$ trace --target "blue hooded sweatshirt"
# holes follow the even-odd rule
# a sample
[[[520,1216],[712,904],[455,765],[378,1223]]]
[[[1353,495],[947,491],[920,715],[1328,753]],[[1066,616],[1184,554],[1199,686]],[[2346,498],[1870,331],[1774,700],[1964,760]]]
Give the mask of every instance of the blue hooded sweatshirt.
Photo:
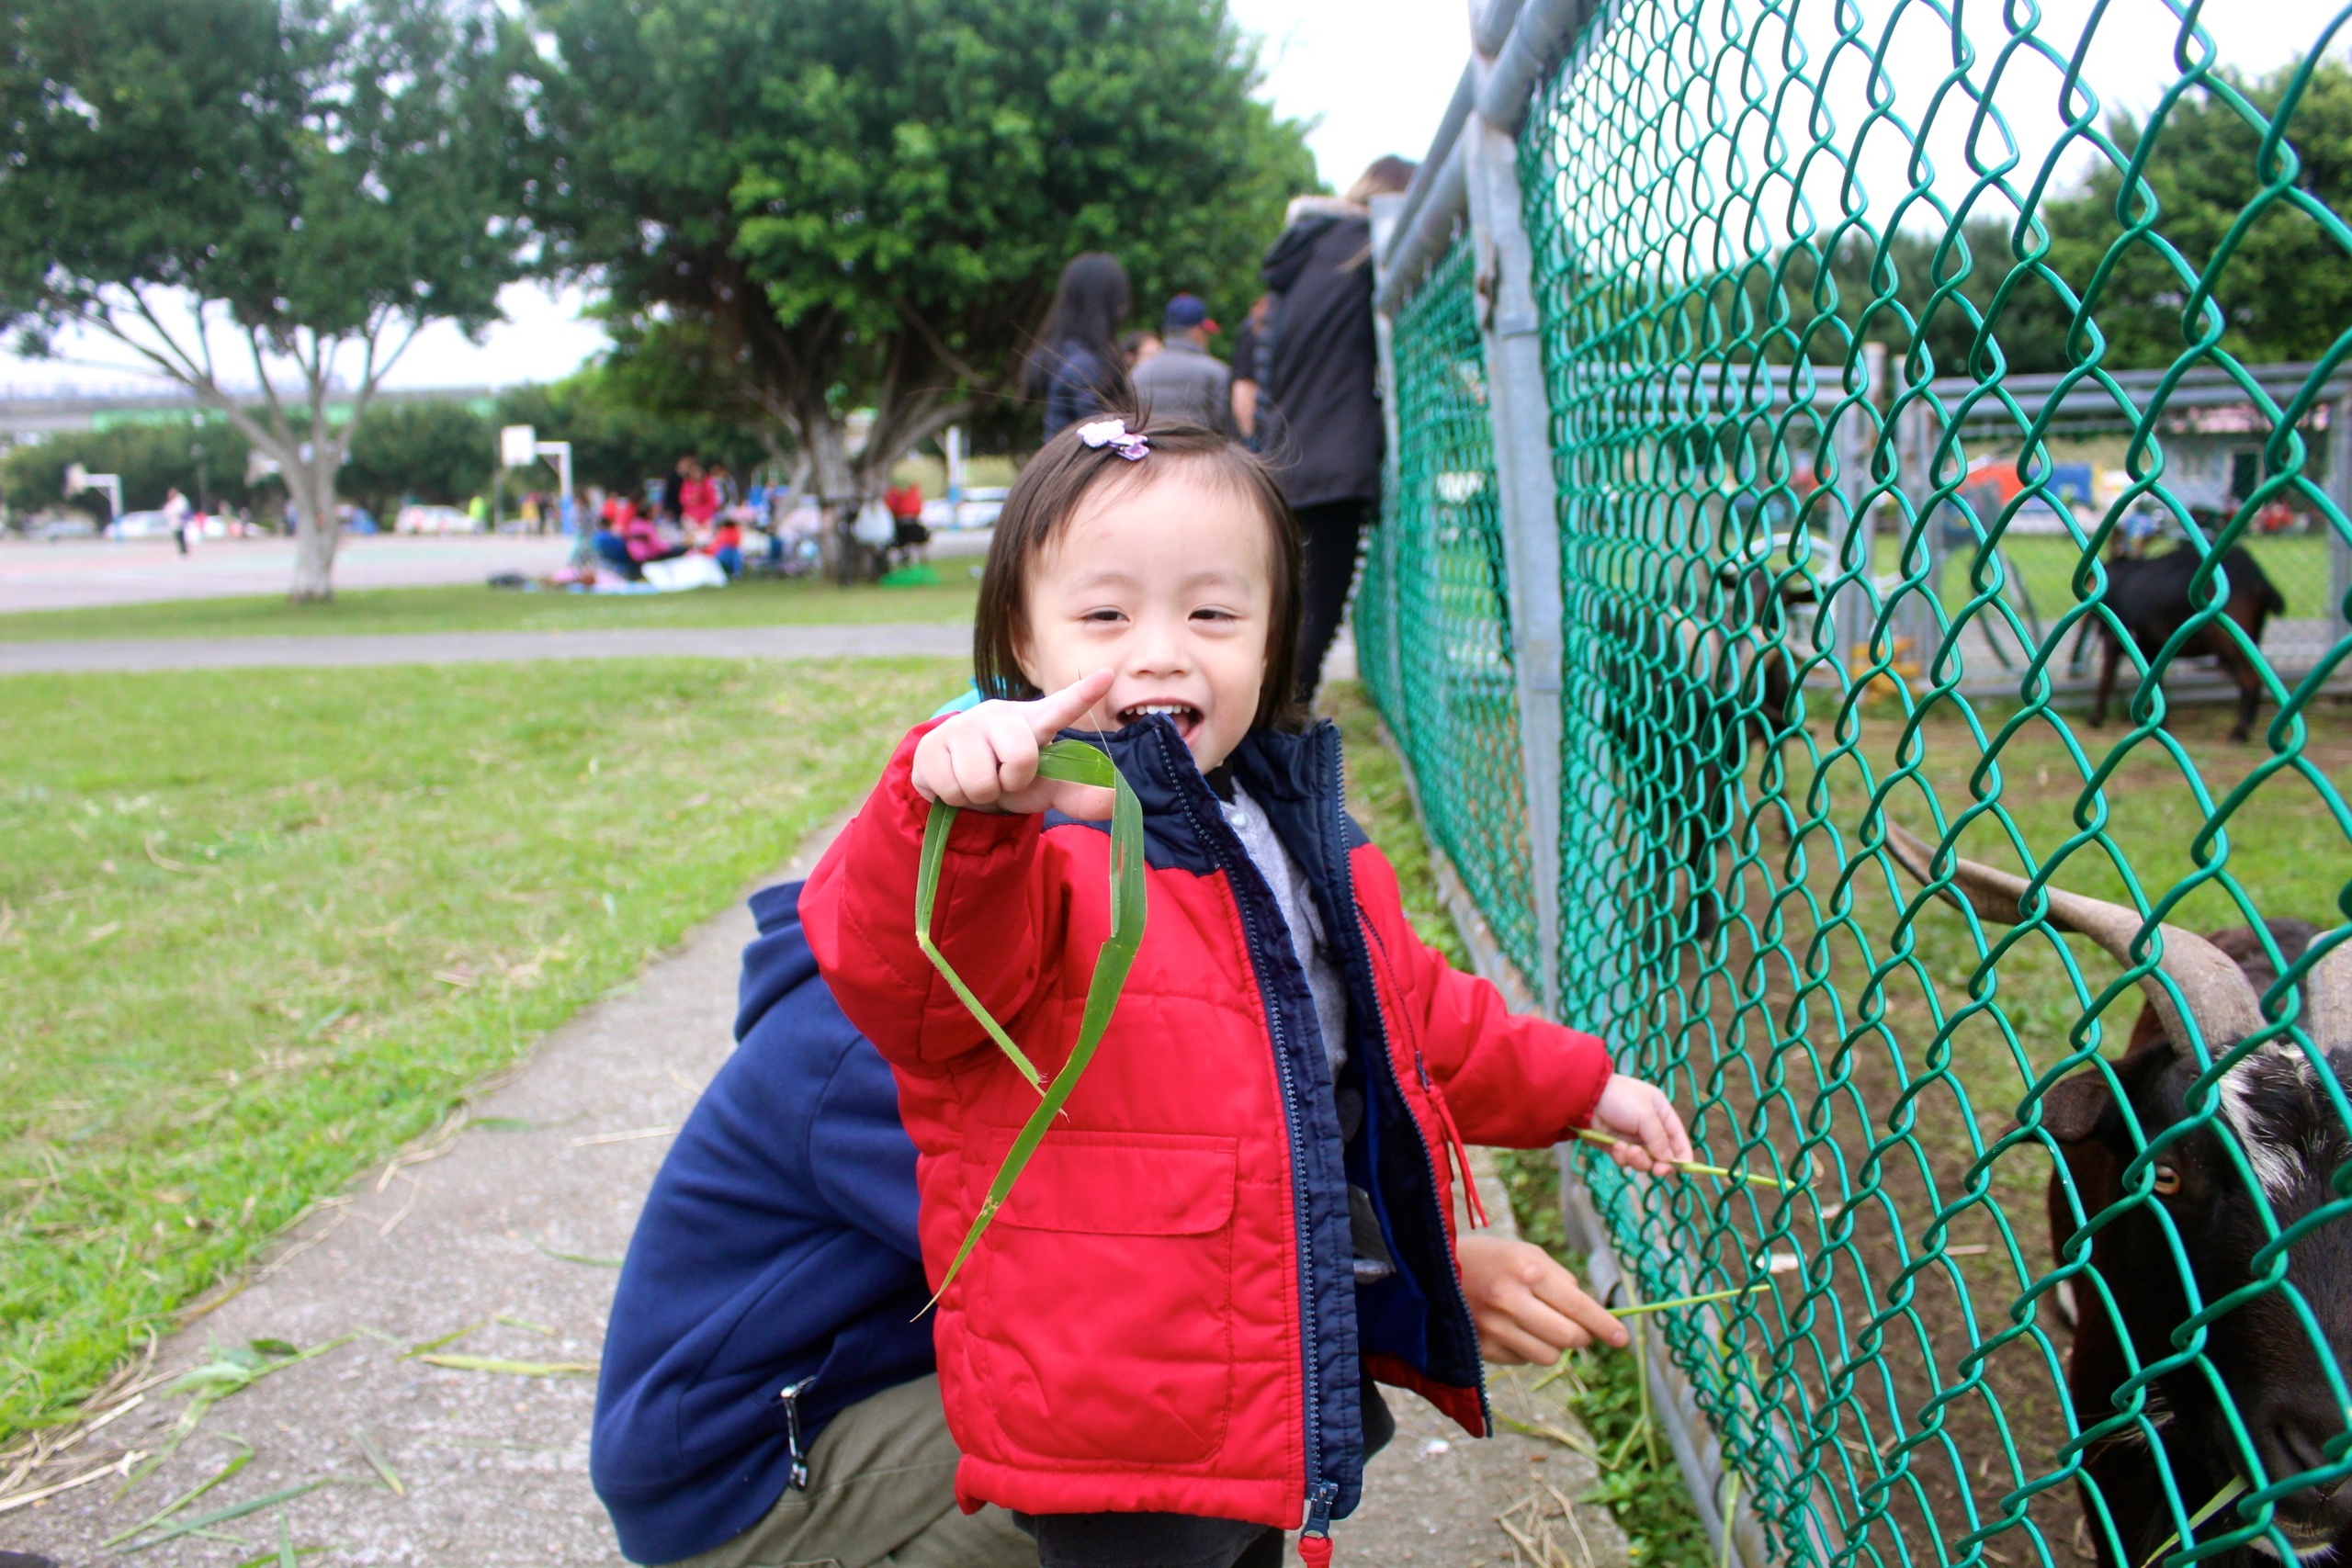
[[[745,951],[734,1052],[688,1118],[657,1176],[623,1265],[604,1349],[591,1450],[591,1477],[630,1560],[670,1563],[720,1545],[762,1520],[787,1489],[796,1461],[835,1413],[935,1369],[917,1232],[916,1153],[900,1122],[896,1086],[878,1053],[840,1013],[801,933],[797,881],[761,891],[750,901],[760,935]]]

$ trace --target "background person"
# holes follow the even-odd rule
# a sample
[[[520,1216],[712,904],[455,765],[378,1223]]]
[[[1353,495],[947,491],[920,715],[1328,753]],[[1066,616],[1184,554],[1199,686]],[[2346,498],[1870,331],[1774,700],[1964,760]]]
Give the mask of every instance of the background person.
[[[1132,377],[1135,393],[1146,419],[1191,423],[1221,433],[1230,430],[1229,370],[1208,352],[1207,342],[1219,329],[1209,315],[1204,302],[1190,293],[1179,293],[1169,301],[1164,317],[1161,351],[1135,367]]]
[[[1272,337],[1272,353],[1260,352],[1259,446],[1274,462],[1285,496],[1297,516],[1306,552],[1304,612],[1296,663],[1296,695],[1310,702],[1348,600],[1365,527],[1377,511],[1385,435],[1377,393],[1368,201],[1375,195],[1404,191],[1416,165],[1392,155],[1374,162],[1342,199],[1305,196],[1291,202],[1286,229],[1266,254],[1261,275],[1273,297],[1261,334]]]
[[[1071,424],[1127,402],[1129,391],[1125,360],[1117,342],[1120,324],[1131,308],[1128,276],[1114,257],[1097,252],[1079,254],[1065,266],[1055,299],[1021,377],[1022,390],[1045,403],[1045,439],[1049,440]]]
[[[1123,334],[1120,340],[1120,347],[1131,378],[1138,367],[1162,351],[1164,344],[1159,335],[1145,329],[1136,329]]]
[[[162,511],[175,538],[178,553],[184,556],[188,553],[188,536],[191,525],[192,510],[184,493],[175,487],[169,489]]]
[[[1257,406],[1261,389],[1258,366],[1264,344],[1261,330],[1271,297],[1261,294],[1252,304],[1234,339],[1231,351],[1229,395],[1232,429],[1245,442],[1256,449]]]

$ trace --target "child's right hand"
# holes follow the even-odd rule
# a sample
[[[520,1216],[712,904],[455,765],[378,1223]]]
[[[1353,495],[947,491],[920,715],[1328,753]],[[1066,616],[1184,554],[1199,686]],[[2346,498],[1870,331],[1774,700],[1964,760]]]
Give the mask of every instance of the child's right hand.
[[[1059,691],[1028,702],[988,701],[954,716],[926,733],[916,747],[910,783],[925,798],[962,809],[1025,814],[1057,809],[1077,819],[1103,819],[1112,815],[1114,795],[1111,789],[1037,778],[1041,748],[1091,710],[1109,692],[1114,671],[1105,667]]]
[[[1651,1084],[1620,1074],[1612,1074],[1602,1092],[1592,1120],[1619,1139],[1608,1151],[1620,1166],[1655,1175],[1667,1175],[1694,1156],[1686,1128],[1665,1093]]]

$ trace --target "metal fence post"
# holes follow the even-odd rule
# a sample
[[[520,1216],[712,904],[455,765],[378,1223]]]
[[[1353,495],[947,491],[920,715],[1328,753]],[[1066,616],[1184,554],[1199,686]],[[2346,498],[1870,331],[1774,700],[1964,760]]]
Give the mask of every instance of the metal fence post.
[[[1832,613],[1838,665],[1842,677],[1850,682],[1858,667],[1868,667],[1868,645],[1876,616],[1871,595],[1876,576],[1873,520],[1864,500],[1871,487],[1871,462],[1878,434],[1871,414],[1884,375],[1884,346],[1874,342],[1865,344],[1860,362],[1864,384],[1860,400],[1833,414],[1832,446],[1838,469],[1834,485],[1844,504],[1833,531],[1834,571],[1843,572],[1852,537],[1860,536],[1862,564],[1856,581],[1839,589],[1833,599]],[[1824,387],[1815,397],[1834,411],[1847,395],[1842,378],[1835,390]]]
[[[2352,519],[2352,393],[2335,399],[2329,406],[2329,467],[2326,490],[2338,511],[2347,519]],[[2352,630],[2352,620],[2347,620],[2346,600],[2352,592],[2352,542],[2343,532],[2328,527],[2329,601],[2327,618],[2332,626],[2332,635],[2338,639]]]
[[[1551,423],[1533,282],[1532,246],[1525,228],[1513,139],[1474,113],[1462,133],[1467,160],[1467,197],[1476,253],[1476,288],[1506,563],[1540,969],[1527,979],[1548,1013],[1555,1010],[1558,990],[1562,734],[1562,604],[1559,522],[1552,460]]]

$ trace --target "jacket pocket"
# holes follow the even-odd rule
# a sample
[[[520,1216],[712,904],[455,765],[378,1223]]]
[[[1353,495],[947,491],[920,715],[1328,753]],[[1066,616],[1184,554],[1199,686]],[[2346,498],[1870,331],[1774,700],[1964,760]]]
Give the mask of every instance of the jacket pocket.
[[[1198,1462],[1221,1446],[1233,1393],[1232,1258],[1238,1152],[1232,1138],[1184,1134],[1085,1132],[1049,1130],[978,1247],[986,1260],[966,1315],[981,1400],[1011,1447],[1038,1458],[1134,1465]],[[966,1168],[975,1199],[993,1178],[1015,1134],[991,1128],[984,1165]]]

